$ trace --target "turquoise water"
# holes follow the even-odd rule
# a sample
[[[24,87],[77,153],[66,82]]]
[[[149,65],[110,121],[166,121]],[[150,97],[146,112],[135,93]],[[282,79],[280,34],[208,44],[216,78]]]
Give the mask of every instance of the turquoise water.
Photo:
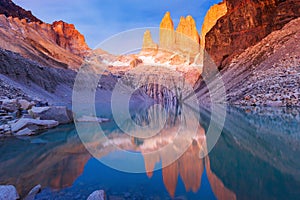
[[[94,190],[101,189],[105,190],[108,199],[221,199],[300,199],[300,119],[299,115],[300,109],[293,108],[244,109],[229,107],[227,111],[226,121],[222,134],[213,150],[204,158],[199,158],[199,148],[194,145],[174,163],[162,170],[158,170],[151,174],[141,173],[135,174],[117,171],[101,163],[87,151],[79,138],[74,125],[64,125],[46,132],[38,136],[21,138],[0,138],[0,184],[10,184],[15,185],[19,193],[23,196],[27,194],[29,190],[37,184],[41,184],[43,189],[36,199],[86,199]],[[101,125],[108,135],[113,135],[112,140],[120,137],[117,125],[111,121]],[[199,124],[203,129],[203,133],[206,133],[210,120],[210,113],[206,110],[201,110]],[[144,113],[132,112],[132,118],[138,122],[145,120]],[[116,151],[108,149],[102,156],[108,159],[116,158]],[[137,154],[143,142],[134,140],[135,151]],[[159,161],[156,165],[162,165]]]

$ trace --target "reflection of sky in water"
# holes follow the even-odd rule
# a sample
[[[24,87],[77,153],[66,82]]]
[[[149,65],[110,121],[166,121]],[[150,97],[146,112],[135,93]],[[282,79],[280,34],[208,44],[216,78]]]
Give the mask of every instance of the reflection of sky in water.
[[[257,111],[230,108],[227,115],[227,119],[223,133],[216,146],[205,160],[202,172],[195,159],[190,159],[194,162],[188,162],[185,156],[179,161],[179,165],[185,164],[186,172],[192,172],[191,180],[170,168],[166,174],[166,168],[154,172],[152,176],[148,174],[132,174],[120,172],[107,167],[89,155],[78,138],[73,125],[62,126],[39,136],[20,139],[9,138],[0,140],[0,149],[1,153],[0,162],[0,184],[14,184],[21,194],[27,193],[34,185],[41,184],[43,188],[42,193],[38,195],[38,199],[47,199],[56,197],[60,199],[70,199],[70,196],[85,199],[93,190],[104,189],[110,195],[123,196],[126,191],[133,196],[149,197],[156,194],[164,199],[169,197],[169,192],[174,185],[165,179],[167,174],[170,180],[178,180],[175,191],[175,197],[182,196],[187,199],[231,199],[235,196],[239,199],[297,199],[299,195],[300,181],[299,138],[299,109],[266,109]],[[194,192],[186,192],[185,185],[199,184],[196,178],[197,169],[201,176],[201,186]],[[204,111],[201,115],[201,124],[205,125],[209,120],[209,116]],[[106,155],[108,160],[122,155],[112,152]],[[293,115],[298,112],[298,116]]]
[[[83,174],[75,181],[73,187],[78,187],[82,184],[86,184],[89,185],[94,183],[96,189],[99,185],[99,180],[104,183],[106,183],[104,187],[113,190],[118,193],[124,192],[124,187],[128,189],[128,191],[133,191],[133,195],[139,191],[145,195],[151,196],[154,194],[158,194],[156,195],[164,198],[168,197],[168,194],[163,183],[162,176],[162,171],[160,170],[154,173],[152,177],[149,179],[146,174],[131,174],[117,171],[113,169],[103,166],[98,160],[92,159],[87,162]],[[196,194],[192,192],[186,193],[184,188],[184,184],[179,176],[178,184],[176,192],[176,196],[180,196],[184,195],[188,199],[193,199],[197,200],[202,199],[215,199],[214,195],[212,191],[205,170],[202,177],[201,187]],[[95,173],[96,170],[100,173]]]

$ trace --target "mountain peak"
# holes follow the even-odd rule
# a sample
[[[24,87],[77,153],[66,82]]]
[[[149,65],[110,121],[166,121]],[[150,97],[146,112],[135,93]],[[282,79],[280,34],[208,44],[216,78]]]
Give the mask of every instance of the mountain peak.
[[[174,26],[173,21],[171,17],[169,10],[164,16],[160,24],[160,28],[162,28],[174,30]]]
[[[174,26],[173,21],[171,17],[170,12],[166,12],[166,13],[163,18],[160,24],[160,47],[162,48],[169,49],[173,49],[173,47],[175,43],[175,39]]]
[[[75,55],[84,56],[85,54],[89,49],[88,45],[86,44],[84,36],[77,30],[73,24],[69,24],[61,20],[60,21],[56,21],[52,23],[51,27],[55,32],[57,36],[55,40],[58,45],[71,52],[75,54]]]
[[[188,15],[186,18],[182,17],[181,16],[180,21],[177,27],[176,32],[184,35],[190,38],[196,42],[199,43],[200,41],[199,35],[197,30],[195,21],[192,16]]]

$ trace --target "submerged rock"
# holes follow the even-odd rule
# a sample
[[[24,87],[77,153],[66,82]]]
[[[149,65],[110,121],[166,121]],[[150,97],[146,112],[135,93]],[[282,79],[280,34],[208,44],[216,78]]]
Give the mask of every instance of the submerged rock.
[[[25,198],[24,200],[34,200],[37,193],[38,194],[41,190],[41,185],[40,184],[32,188],[28,194]]]
[[[20,198],[18,193],[17,192],[16,188],[12,185],[0,185],[0,200],[16,200]]]
[[[68,110],[66,106],[51,106],[49,107],[33,107],[29,112],[34,118],[38,118],[42,120],[53,120],[57,121],[61,124],[65,124],[70,123],[73,121],[72,111]]]
[[[24,128],[29,127],[27,126],[35,125],[38,130],[40,130],[52,128],[57,126],[60,124],[57,121],[53,120],[43,120],[33,119],[25,118],[21,118],[15,123],[11,125],[11,129],[14,135],[14,133],[16,133]]]
[[[105,194],[104,190],[96,190],[98,191],[94,191],[92,194],[91,193],[87,199],[88,200],[105,200]]]
[[[83,116],[79,118],[75,121],[82,122],[98,122],[100,123],[109,121],[110,120],[105,118],[101,118],[90,116]]]
[[[25,128],[21,130],[14,134],[16,136],[24,136],[33,135],[34,133],[31,129],[27,128]]]

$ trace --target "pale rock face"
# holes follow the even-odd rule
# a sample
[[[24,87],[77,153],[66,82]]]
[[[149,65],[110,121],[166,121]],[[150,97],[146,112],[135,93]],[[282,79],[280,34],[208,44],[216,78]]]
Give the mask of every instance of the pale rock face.
[[[174,48],[175,40],[174,26],[173,21],[171,18],[170,12],[167,12],[162,20],[160,24],[160,38],[159,47],[163,49],[168,49],[166,50],[172,49]]]

